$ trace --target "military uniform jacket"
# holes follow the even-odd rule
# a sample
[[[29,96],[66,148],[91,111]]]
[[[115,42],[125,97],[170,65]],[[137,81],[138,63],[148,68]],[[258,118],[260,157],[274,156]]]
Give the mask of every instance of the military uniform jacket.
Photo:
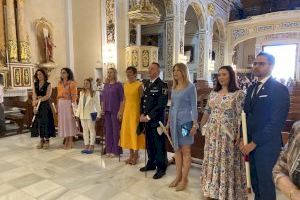
[[[145,115],[147,115],[152,119],[147,123],[152,127],[158,127],[159,125],[158,121],[160,121],[164,123],[165,108],[167,104],[168,98],[168,88],[167,83],[163,82],[160,78],[157,78],[152,84],[150,80],[143,81],[144,83],[144,92],[141,100],[141,113]]]

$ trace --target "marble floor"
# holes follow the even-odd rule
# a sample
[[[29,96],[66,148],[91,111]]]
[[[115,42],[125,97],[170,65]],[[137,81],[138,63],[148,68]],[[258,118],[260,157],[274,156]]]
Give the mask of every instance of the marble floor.
[[[38,142],[38,138],[31,139],[28,134],[24,134],[0,139],[0,199],[15,200],[52,200],[56,199],[63,200],[160,200],[199,200],[203,199],[199,185],[200,167],[193,166],[190,173],[190,179],[188,189],[182,192],[177,192],[167,187],[174,177],[175,171],[175,166],[170,166],[165,177],[159,180],[152,180],[153,172],[148,173],[146,178],[145,174],[138,171],[139,167],[143,166],[143,160],[136,166],[124,165],[125,156],[121,158],[121,163],[118,158],[110,159],[100,157],[100,152],[99,147],[95,154],[91,155],[84,155],[79,152],[83,146],[82,141],[77,142],[75,148],[71,150],[65,150],[61,149],[62,139],[58,138],[51,140],[51,148],[48,150],[38,150],[34,147]],[[280,193],[278,199],[285,200]],[[248,199],[253,199],[250,195]]]

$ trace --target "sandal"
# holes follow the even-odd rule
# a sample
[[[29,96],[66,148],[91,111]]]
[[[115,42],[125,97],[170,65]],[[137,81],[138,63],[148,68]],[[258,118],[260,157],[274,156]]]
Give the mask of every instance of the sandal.
[[[36,147],[38,149],[42,149],[44,145],[44,142],[46,141],[42,140],[40,142]]]
[[[49,149],[49,140],[46,140],[43,145],[43,149]]]

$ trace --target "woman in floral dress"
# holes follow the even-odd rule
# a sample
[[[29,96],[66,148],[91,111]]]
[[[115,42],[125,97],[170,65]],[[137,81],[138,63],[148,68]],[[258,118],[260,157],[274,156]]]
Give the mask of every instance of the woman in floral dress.
[[[236,84],[235,74],[231,66],[224,66],[219,69],[216,88],[210,93],[204,115],[201,121],[202,133],[205,137],[205,141],[203,167],[201,174],[201,186],[205,197],[209,199],[228,200],[247,200],[245,168],[242,154],[239,150],[238,146],[240,135],[241,114],[244,95],[243,91],[239,90]]]

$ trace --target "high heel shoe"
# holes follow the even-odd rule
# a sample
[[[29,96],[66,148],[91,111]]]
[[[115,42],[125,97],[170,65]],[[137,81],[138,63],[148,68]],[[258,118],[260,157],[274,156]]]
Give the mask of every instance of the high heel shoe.
[[[180,181],[180,179],[177,179],[177,178],[171,182],[168,187],[170,188],[174,187],[178,187],[177,186]]]
[[[187,186],[187,182],[181,182],[177,185],[176,190],[177,191],[181,191],[185,190],[186,186]]]

